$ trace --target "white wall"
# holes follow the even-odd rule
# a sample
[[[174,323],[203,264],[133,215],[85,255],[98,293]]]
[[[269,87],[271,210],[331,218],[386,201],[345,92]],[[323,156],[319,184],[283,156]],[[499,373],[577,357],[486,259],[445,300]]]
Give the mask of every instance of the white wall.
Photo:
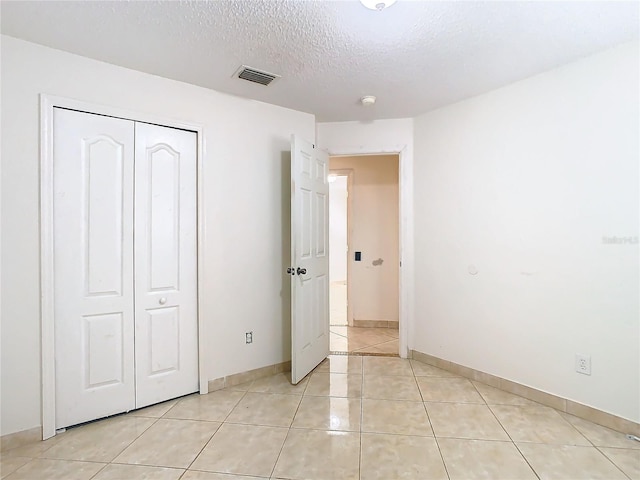
[[[400,246],[402,267],[400,271],[400,284],[401,294],[399,302],[400,327],[399,338],[399,352],[402,357],[406,357],[408,348],[413,348],[410,332],[413,324],[413,290],[414,286],[413,267],[414,262],[413,253],[413,197],[414,135],[413,118],[379,120],[371,122],[341,122],[319,123],[316,126],[317,145],[332,155],[349,155],[379,153],[400,153],[399,179],[400,185]]]
[[[335,178],[335,181],[329,183],[329,225],[330,277],[330,282],[343,282],[347,280],[347,202],[347,176],[340,175]]]
[[[352,210],[350,220],[351,246],[348,259],[351,276],[349,280],[349,300],[354,320],[373,320],[398,321],[399,257],[399,214],[398,155],[378,155],[376,156],[358,156],[330,157],[330,168],[340,170],[352,169],[352,185],[350,196]],[[355,251],[360,251],[363,259],[358,263],[354,259]]]
[[[415,121],[415,244],[416,300],[414,349],[556,394],[635,421],[640,421],[639,244],[603,245],[603,236],[639,237],[639,54],[637,44],[627,44],[481,96],[420,116]],[[592,355],[592,376],[574,373],[574,353]],[[470,265],[477,269],[477,275],[469,274]]]
[[[204,183],[205,237],[204,260],[205,264],[203,309],[209,356],[206,360],[207,374],[210,379],[275,363],[290,359],[290,281],[284,270],[289,261],[289,194],[290,136],[292,132],[313,141],[315,123],[312,115],[240,98],[91,60],[3,36],[1,48],[2,62],[1,110],[2,160],[2,270],[1,435],[40,426],[39,201],[39,93],[47,93],[203,125],[205,134]],[[254,344],[244,345],[244,331],[254,331]]]

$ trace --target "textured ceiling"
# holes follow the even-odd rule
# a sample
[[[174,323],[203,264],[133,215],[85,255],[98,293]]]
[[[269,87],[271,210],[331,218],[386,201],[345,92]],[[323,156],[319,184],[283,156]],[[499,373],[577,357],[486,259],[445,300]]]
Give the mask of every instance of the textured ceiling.
[[[508,1],[443,2],[401,0],[383,12],[367,10],[357,1],[299,1],[221,0],[209,1],[3,1],[1,5],[1,29],[4,34],[130,68],[315,114],[319,121],[362,120],[408,117],[473,96],[638,37],[640,3],[606,1],[532,2]],[[267,87],[231,78],[241,63],[282,75],[281,79]],[[364,109],[358,102],[361,95],[377,95],[376,106]]]

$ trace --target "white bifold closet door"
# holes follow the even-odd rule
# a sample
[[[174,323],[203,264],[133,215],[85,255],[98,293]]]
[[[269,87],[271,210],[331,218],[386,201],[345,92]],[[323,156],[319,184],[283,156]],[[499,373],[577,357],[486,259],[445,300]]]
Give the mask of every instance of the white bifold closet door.
[[[55,108],[54,113],[54,311],[56,366],[56,429],[142,407],[198,390],[196,207],[196,133],[120,119]]]

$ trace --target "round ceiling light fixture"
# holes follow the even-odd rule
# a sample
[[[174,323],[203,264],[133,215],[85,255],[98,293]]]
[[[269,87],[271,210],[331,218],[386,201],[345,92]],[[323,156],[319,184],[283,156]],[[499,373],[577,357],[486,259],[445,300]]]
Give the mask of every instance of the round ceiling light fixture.
[[[394,4],[397,0],[360,0],[363,6],[369,9],[374,10],[381,11],[389,7]]]
[[[360,100],[362,105],[366,107],[366,106],[370,106],[374,105],[376,101],[376,97],[372,95],[368,95],[367,96],[363,96]]]

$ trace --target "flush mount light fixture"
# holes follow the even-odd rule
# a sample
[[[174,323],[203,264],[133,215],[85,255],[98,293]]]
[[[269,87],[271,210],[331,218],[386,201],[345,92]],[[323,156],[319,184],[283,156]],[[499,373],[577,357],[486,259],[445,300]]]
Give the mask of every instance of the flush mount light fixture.
[[[359,0],[366,8],[373,10],[381,11],[389,7],[394,4],[397,0]]]
[[[363,96],[360,100],[362,105],[366,107],[366,106],[370,106],[374,105],[376,101],[376,97],[372,95],[366,95],[368,96]]]

